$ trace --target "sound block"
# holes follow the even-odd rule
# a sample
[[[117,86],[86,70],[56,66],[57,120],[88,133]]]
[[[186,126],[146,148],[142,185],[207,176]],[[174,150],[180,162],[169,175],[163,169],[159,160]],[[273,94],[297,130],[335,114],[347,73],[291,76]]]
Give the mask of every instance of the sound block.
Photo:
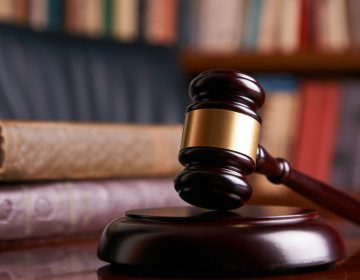
[[[259,274],[304,269],[314,269],[328,267],[345,256],[343,243],[336,229],[330,222],[319,216],[315,210],[288,207],[266,206],[245,206],[237,210],[220,212],[191,207],[159,208],[127,211],[125,216],[112,221],[105,229],[101,237],[98,248],[98,257],[102,260],[110,263],[116,271],[145,273],[146,274],[187,275],[219,275],[244,274]]]

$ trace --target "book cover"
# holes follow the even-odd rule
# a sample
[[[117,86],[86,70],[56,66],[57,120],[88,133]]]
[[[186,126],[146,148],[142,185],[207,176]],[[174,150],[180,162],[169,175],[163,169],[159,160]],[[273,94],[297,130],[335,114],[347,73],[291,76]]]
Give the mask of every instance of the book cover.
[[[180,0],[179,2],[178,21],[177,25],[178,29],[177,34],[178,32],[178,42],[180,46],[185,48],[189,48],[193,45],[195,41],[196,31],[196,20],[197,11],[199,7],[199,1],[187,0]]]
[[[103,26],[104,36],[107,37],[111,37],[112,33],[113,23],[113,11],[112,13],[113,7],[113,0],[104,0],[103,3],[104,7],[103,8]]]
[[[14,0],[2,0],[0,4],[0,20],[3,22],[8,22],[8,23],[13,21],[15,10],[14,4]]]
[[[284,74],[274,74],[272,75],[263,75],[256,78],[264,89],[267,95],[264,106],[261,111],[262,123],[260,144],[271,154],[275,157],[284,158],[291,162],[292,160],[296,128],[298,117],[299,98],[298,93],[298,81],[295,76]],[[262,175],[254,174],[252,177],[253,186],[257,199],[265,198],[270,201],[273,198],[287,197],[292,191],[282,185],[275,185],[268,181],[266,177]]]
[[[150,0],[146,2],[145,15],[145,24],[144,29],[146,41],[153,44],[162,44],[169,45],[174,43],[176,39],[177,22],[177,18],[178,0]]]
[[[124,215],[125,211],[132,209],[173,206],[179,206],[184,204],[174,189],[172,178],[160,178],[146,179],[135,178],[135,179],[79,181],[63,181],[42,183],[0,184],[0,240],[9,240],[49,238],[85,235],[99,233],[111,220]]]
[[[316,175],[317,173],[317,178],[329,184],[331,180],[331,176],[333,169],[333,160],[334,158],[336,137],[338,132],[338,123],[342,96],[339,82],[334,81],[330,81],[323,84],[324,99],[323,110],[322,116],[321,127],[319,138],[317,138],[318,151],[317,168]]]
[[[301,9],[301,0],[283,0],[281,3],[281,19],[278,28],[279,28],[279,32],[278,47],[280,51],[287,54],[295,52],[299,50],[300,45],[299,41],[300,37]]]
[[[310,47],[312,39],[312,30],[311,30],[313,25],[312,23],[313,19],[312,14],[312,7],[311,0],[298,0],[301,2],[300,7],[300,17],[299,34],[299,38],[300,50],[304,51],[308,51]]]
[[[7,181],[63,179],[116,178],[114,177],[159,176],[174,175],[180,168],[177,157],[180,145],[182,127],[178,125],[92,124],[55,122],[38,122],[0,121],[1,140],[0,153],[0,180]]]

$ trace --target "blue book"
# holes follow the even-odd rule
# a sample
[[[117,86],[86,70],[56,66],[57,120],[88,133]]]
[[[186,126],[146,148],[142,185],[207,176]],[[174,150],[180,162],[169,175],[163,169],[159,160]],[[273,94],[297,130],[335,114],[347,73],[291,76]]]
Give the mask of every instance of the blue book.
[[[48,10],[48,16],[49,18],[48,27],[50,31],[60,31],[63,29],[64,21],[64,1],[60,0],[48,0],[48,5],[49,3]]]
[[[243,49],[246,50],[255,50],[257,43],[258,32],[261,12],[261,9],[263,5],[263,0],[247,0],[246,6],[245,19],[243,38]]]
[[[261,86],[265,91],[265,92],[269,94],[272,92],[281,90],[282,91],[286,91],[291,92],[295,91],[298,87],[298,80],[295,76],[288,74],[282,73],[278,73],[280,74],[269,74],[259,75],[255,76],[255,79],[259,82]]]

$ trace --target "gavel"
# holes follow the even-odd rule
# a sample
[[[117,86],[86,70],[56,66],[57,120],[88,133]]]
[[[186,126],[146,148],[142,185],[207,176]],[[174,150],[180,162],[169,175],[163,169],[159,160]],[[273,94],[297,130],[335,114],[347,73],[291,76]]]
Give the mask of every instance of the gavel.
[[[120,272],[130,270],[173,275],[208,276],[243,275],[261,273],[284,272],[296,269],[322,269],[337,262],[345,257],[344,245],[340,236],[333,224],[319,215],[315,210],[296,207],[266,206],[254,205],[241,207],[252,196],[252,189],[246,177],[253,172],[263,173],[271,182],[282,183],[319,204],[342,216],[360,224],[360,203],[346,194],[293,169],[285,159],[273,158],[259,143],[261,119],[257,111],[264,103],[265,95],[264,91],[255,79],[233,70],[211,70],[200,74],[191,83],[189,92],[192,102],[187,108],[179,159],[185,168],[175,179],[175,187],[181,198],[194,206],[136,209],[127,211],[124,216],[114,220],[104,229],[98,248],[98,255],[101,260],[111,263],[114,270]],[[297,250],[301,241],[301,253]]]
[[[251,173],[255,172],[265,175],[272,183],[283,184],[321,206],[343,217],[360,224],[360,202],[349,195],[331,186],[302,173],[291,167],[286,159],[272,157],[259,143],[259,138],[262,120],[258,112],[265,100],[265,92],[256,80],[249,76],[234,70],[220,69],[202,72],[190,84],[189,93],[192,103],[186,108],[186,116],[179,155],[179,161],[185,168],[175,177],[175,189],[183,200],[197,207],[215,210],[231,210],[242,206],[252,196],[252,189],[246,177]]]

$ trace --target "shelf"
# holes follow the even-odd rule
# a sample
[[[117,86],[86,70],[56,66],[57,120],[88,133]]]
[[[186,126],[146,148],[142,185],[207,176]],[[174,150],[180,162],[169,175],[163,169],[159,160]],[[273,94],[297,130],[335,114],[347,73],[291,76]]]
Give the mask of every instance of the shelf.
[[[186,73],[193,74],[209,69],[216,68],[234,68],[246,72],[286,72],[306,74],[343,74],[360,73],[360,52],[336,53],[300,53],[288,55],[280,54],[267,55],[253,54],[243,54],[239,53],[233,54],[223,54],[207,53],[185,50],[181,52],[181,60]]]

